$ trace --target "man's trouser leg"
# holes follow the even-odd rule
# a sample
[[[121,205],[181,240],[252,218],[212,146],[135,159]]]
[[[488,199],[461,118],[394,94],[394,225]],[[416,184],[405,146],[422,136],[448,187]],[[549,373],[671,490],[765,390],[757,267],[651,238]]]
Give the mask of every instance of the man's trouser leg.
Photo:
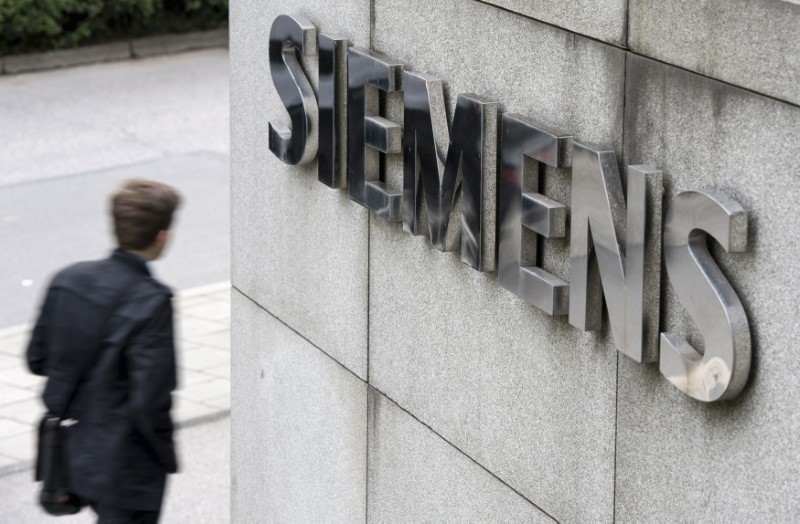
[[[131,510],[111,507],[98,504],[92,504],[92,509],[97,513],[98,517],[97,524],[157,524],[159,518],[160,510],[148,511]]]

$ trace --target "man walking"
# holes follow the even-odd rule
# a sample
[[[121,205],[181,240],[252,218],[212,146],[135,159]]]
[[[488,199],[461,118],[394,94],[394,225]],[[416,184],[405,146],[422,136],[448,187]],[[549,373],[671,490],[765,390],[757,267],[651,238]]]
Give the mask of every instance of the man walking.
[[[65,431],[65,450],[70,490],[96,511],[99,524],[124,523],[157,523],[160,513],[167,474],[178,471],[172,436],[171,393],[176,387],[176,369],[173,334],[173,319],[170,290],[150,275],[148,263],[161,255],[169,239],[173,214],[179,203],[179,196],[172,188],[154,181],[137,179],[128,181],[112,198],[111,209],[118,247],[108,259],[78,263],[60,271],[54,278],[48,290],[27,351],[28,364],[31,372],[48,378],[42,398],[48,412],[77,422]]]

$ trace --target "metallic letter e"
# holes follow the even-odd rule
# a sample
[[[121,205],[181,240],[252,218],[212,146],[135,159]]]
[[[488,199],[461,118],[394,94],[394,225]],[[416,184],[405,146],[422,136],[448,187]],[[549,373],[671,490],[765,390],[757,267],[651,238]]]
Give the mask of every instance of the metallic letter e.
[[[523,265],[522,248],[523,227],[544,238],[559,238],[565,236],[566,209],[564,205],[539,193],[539,178],[540,164],[556,167],[568,167],[571,161],[569,155],[572,136],[549,129],[518,114],[505,114],[502,119],[501,174],[499,183],[498,214],[499,229],[498,258],[499,283],[504,288],[516,294],[550,315],[563,315],[568,312],[569,294],[569,284],[537,266],[535,247],[529,255],[533,265]],[[525,156],[538,162],[528,173],[524,173]],[[525,176],[535,191],[523,192]]]

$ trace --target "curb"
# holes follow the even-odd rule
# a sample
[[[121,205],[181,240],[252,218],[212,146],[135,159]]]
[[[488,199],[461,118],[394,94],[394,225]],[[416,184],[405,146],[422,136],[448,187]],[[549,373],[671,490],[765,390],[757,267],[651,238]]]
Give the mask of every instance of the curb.
[[[106,62],[157,56],[202,49],[224,47],[228,46],[228,28],[218,30],[155,36],[88,46],[71,49],[19,55],[13,55],[0,58],[0,74],[6,75],[47,70]]]
[[[229,409],[193,418],[179,423],[175,422],[175,430],[178,431],[201,425],[218,421],[230,417],[231,411]],[[32,470],[35,465],[35,460],[25,461],[3,467],[0,467],[0,477],[2,477],[25,471]]]
[[[219,47],[224,47],[228,45],[228,29],[173,35],[163,35],[131,40],[131,55],[135,58],[140,58],[184,52],[199,49]]]
[[[223,281],[217,283],[196,287],[178,291],[175,294],[176,298],[183,299],[215,292],[225,290],[231,289],[231,281]]]
[[[30,331],[33,327],[32,324],[27,323],[0,329],[0,339],[26,333]]]

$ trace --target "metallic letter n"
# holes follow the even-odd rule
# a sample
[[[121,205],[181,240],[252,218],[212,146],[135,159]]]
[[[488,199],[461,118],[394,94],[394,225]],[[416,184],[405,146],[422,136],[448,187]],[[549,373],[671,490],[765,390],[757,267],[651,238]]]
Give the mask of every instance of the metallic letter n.
[[[652,271],[645,277],[645,257],[658,257],[660,240],[660,206],[662,190],[660,171],[646,166],[631,166],[628,171],[628,204],[626,208],[614,151],[596,149],[575,142],[573,153],[572,212],[570,254],[570,291],[569,323],[583,330],[597,330],[601,325],[602,299],[605,295],[614,343],[618,350],[639,362],[657,361],[659,303],[658,299],[659,271]],[[600,272],[589,265],[593,246]],[[645,289],[655,294],[650,300],[644,301]],[[648,202],[651,210],[649,225],[645,213]],[[619,237],[626,240],[624,251],[618,241]]]

